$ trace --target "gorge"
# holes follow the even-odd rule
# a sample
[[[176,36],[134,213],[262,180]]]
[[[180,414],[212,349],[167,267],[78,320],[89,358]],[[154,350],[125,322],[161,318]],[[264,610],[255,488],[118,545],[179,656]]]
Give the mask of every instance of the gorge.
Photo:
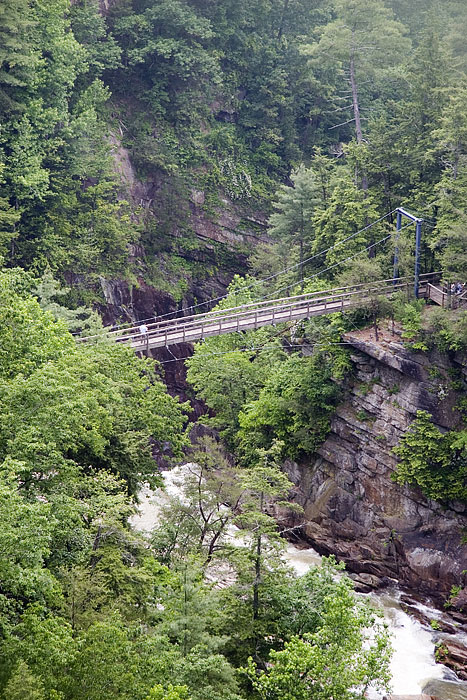
[[[0,605],[0,700],[381,700],[392,692],[455,700],[467,698],[467,312],[467,72],[465,0],[1,0],[0,5]],[[303,295],[313,296],[343,288],[341,308],[263,321],[197,341],[134,352],[122,335],[129,325],[144,336],[147,319],[180,319],[212,309],[219,311]],[[414,272],[436,281],[436,297],[417,298]],[[149,527],[142,527],[136,510],[152,508],[147,492],[159,499]],[[363,285],[366,290],[354,305],[343,301]],[[176,497],[171,479],[185,469]],[[389,631],[369,601],[382,607]]]

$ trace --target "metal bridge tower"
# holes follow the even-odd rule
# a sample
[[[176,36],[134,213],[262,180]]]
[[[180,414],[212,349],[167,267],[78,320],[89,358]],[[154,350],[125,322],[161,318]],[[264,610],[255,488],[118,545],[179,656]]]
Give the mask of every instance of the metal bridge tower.
[[[399,233],[402,228],[402,218],[403,216],[407,218],[411,221],[416,224],[415,251],[414,289],[414,295],[418,300],[419,294],[420,259],[421,239],[421,228],[423,221],[423,219],[417,217],[400,207],[397,210],[397,223],[396,244],[394,256],[394,274],[393,272],[394,282],[399,276],[399,248],[398,250]]]

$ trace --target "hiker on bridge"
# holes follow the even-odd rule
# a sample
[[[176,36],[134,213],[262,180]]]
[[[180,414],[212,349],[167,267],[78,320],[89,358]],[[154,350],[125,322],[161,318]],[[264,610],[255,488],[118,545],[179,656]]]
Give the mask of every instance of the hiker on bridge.
[[[139,327],[139,331],[141,338],[142,339],[146,339],[146,338],[148,334],[148,328],[146,324],[144,323],[142,323]]]

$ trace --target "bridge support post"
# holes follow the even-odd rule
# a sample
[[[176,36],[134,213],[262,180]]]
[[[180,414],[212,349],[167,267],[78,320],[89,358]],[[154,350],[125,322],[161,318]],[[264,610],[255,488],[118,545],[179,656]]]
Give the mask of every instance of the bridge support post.
[[[416,299],[420,298],[419,297],[419,287],[420,265],[421,239],[421,230],[422,220],[418,219],[416,223],[416,230],[415,253],[414,283],[414,294]]]
[[[397,237],[401,228],[402,215],[411,221],[416,224],[415,256],[414,288],[415,298],[418,298],[419,294],[420,259],[421,243],[421,227],[424,220],[417,217],[400,207],[397,210]],[[394,267],[394,272],[395,274],[396,260],[396,254],[397,256],[397,265],[398,263],[398,237],[397,239]]]
[[[422,221],[420,218],[417,222],[415,233],[415,268],[414,289],[415,299],[418,299],[419,284],[420,278],[420,251],[422,239]]]
[[[395,286],[396,281],[399,277],[399,237],[402,226],[402,213],[397,210],[396,239],[394,254],[393,279],[393,283]]]

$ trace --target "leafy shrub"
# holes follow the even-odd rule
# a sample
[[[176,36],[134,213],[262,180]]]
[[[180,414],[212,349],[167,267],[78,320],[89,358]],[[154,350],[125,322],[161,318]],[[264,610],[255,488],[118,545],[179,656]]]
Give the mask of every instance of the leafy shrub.
[[[445,501],[456,499],[462,501],[467,501],[467,431],[451,431],[443,434],[432,422],[430,414],[424,411],[418,411],[416,419],[412,425],[411,430],[405,434],[394,451],[400,460],[393,478],[397,483],[404,484],[418,485],[426,496],[434,500]]]
[[[325,364],[320,356],[305,358],[297,355],[293,355],[286,360],[280,363],[266,385],[261,391],[258,399],[245,406],[239,417],[240,426],[239,437],[241,448],[247,456],[253,453],[259,447],[269,447],[274,438],[284,441],[284,453],[293,459],[303,452],[313,452],[325,438],[330,426],[330,417],[334,410],[339,394],[339,389],[331,378],[331,363]]]

